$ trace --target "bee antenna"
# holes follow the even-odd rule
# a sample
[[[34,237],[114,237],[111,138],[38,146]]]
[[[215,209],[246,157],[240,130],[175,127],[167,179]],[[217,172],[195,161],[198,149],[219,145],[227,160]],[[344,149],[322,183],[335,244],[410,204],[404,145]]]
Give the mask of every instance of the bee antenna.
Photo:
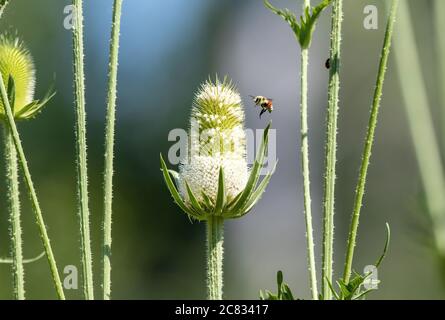
[[[254,99],[256,97],[252,95],[250,95],[248,96]]]

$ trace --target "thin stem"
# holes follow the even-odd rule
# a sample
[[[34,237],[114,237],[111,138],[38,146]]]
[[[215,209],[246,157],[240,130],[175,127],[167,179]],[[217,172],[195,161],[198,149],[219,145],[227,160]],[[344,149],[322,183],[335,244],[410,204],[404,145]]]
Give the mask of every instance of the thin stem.
[[[214,216],[209,218],[207,221],[206,231],[207,241],[207,284],[208,300],[222,300],[223,276],[223,218]]]
[[[75,25],[73,29],[74,80],[76,107],[76,129],[77,151],[78,190],[79,211],[81,246],[84,286],[84,293],[86,300],[94,300],[92,261],[90,233],[88,193],[87,158],[86,125],[85,96],[84,71],[84,52],[83,29],[83,0],[73,0],[73,4],[75,8]]]
[[[6,120],[10,130],[18,156],[25,180],[30,196],[35,214],[36,214],[36,221],[38,225],[41,237],[47,257],[58,297],[61,299],[65,299],[61,281],[59,276],[57,267],[43,218],[41,210],[26,159],[17,128],[14,119],[3,79],[3,77],[0,77],[0,93],[6,115]]]
[[[10,0],[0,0],[0,19],[2,16],[6,6],[8,5],[9,1]]]
[[[24,275],[22,244],[22,232],[20,218],[20,207],[19,178],[17,153],[14,144],[13,138],[8,127],[4,126],[4,139],[5,151],[6,173],[7,195],[10,212],[12,251],[12,263],[14,282],[14,296],[16,300],[25,300]]]
[[[346,258],[344,268],[343,278],[346,283],[349,283],[352,270],[352,266],[360,215],[366,183],[367,174],[374,140],[383,88],[390,50],[393,31],[397,12],[398,0],[392,0],[390,14],[386,29],[380,60],[377,78],[368,126],[364,147],[359,176],[357,184],[352,216],[348,240]]]
[[[322,290],[324,299],[329,300],[333,297],[328,283],[332,283],[333,267],[334,212],[336,169],[337,130],[338,107],[340,83],[339,72],[340,67],[341,36],[343,12],[342,8],[343,0],[333,0],[330,54],[330,62],[331,64],[329,78],[328,106],[327,119],[326,146],[325,162],[326,168],[324,186],[324,199],[323,208],[324,212],[323,235],[323,251]]]
[[[105,160],[104,183],[104,196],[103,247],[103,299],[107,300],[111,298],[111,251],[112,237],[111,233],[112,223],[113,162],[114,156],[115,111],[116,107],[117,81],[119,43],[122,0],[114,0],[113,20],[110,49],[108,97],[106,123],[105,144]]]
[[[441,105],[442,119],[441,123],[442,131],[442,137],[445,151],[445,90],[442,89],[445,87],[445,38],[443,35],[443,30],[445,30],[445,19],[443,19],[443,15],[445,11],[445,1],[441,0],[435,0],[434,5],[435,21],[434,19],[435,31],[435,44],[437,48],[437,58],[436,60],[438,65],[437,72],[437,84],[438,84],[437,88],[440,95],[439,105]]]
[[[313,300],[318,300],[318,294],[315,259],[312,219],[311,205],[310,182],[308,135],[308,75],[309,53],[309,49],[302,49],[301,54],[301,101],[300,105],[301,137],[301,162],[303,178],[304,202],[304,208],[306,228],[307,250],[308,267],[311,292]],[[310,0],[305,0],[303,6],[303,11],[306,7],[310,7]]]
[[[414,35],[413,23],[411,17],[408,2],[403,0],[400,5],[400,16],[397,35],[394,40],[396,63],[399,74],[401,89],[411,134],[425,194],[427,207],[432,220],[434,241],[438,251],[441,255],[445,256],[445,197],[444,171],[441,161],[439,144],[435,134],[431,111],[427,96],[425,84],[423,80],[421,63]]]

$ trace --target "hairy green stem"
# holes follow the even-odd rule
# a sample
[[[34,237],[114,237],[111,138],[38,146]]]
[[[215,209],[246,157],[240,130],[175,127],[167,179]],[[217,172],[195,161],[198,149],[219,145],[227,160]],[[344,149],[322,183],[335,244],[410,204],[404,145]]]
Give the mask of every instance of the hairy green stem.
[[[223,278],[223,227],[224,219],[218,216],[212,216],[207,221],[206,229],[207,243],[207,284],[208,300],[222,300]]]
[[[435,31],[435,44],[437,52],[436,60],[438,65],[437,72],[437,89],[440,97],[439,103],[441,107],[441,113],[442,141],[444,148],[445,153],[445,89],[445,38],[443,32],[445,29],[445,20],[443,16],[445,12],[445,1],[441,0],[435,0],[434,5],[435,21],[434,19]]]
[[[304,209],[306,228],[307,253],[309,277],[312,299],[314,300],[318,300],[318,294],[315,259],[311,205],[310,180],[309,157],[308,134],[308,76],[309,54],[309,49],[302,49],[301,54],[301,95],[300,110],[301,132],[301,162],[303,178],[304,205]],[[306,7],[310,7],[310,0],[305,0],[303,6],[304,11]]]
[[[41,237],[47,257],[50,268],[55,286],[59,299],[65,299],[61,281],[59,276],[57,267],[48,235],[37,196],[22,146],[20,138],[14,119],[3,79],[4,78],[0,77],[0,93],[6,115],[6,120],[10,130],[18,156],[21,167],[30,196],[35,214],[36,214],[36,221],[38,225]]]
[[[349,283],[351,275],[354,252],[356,241],[360,215],[366,183],[367,175],[375,134],[383,89],[384,82],[388,61],[391,45],[392,37],[398,6],[398,0],[392,0],[389,18],[386,29],[380,60],[376,84],[367,131],[357,185],[351,223],[350,225],[346,256],[343,277],[345,283]]]
[[[334,0],[333,4],[332,15],[331,43],[330,48],[330,67],[328,100],[327,123],[325,161],[326,169],[325,173],[323,210],[324,212],[323,235],[322,280],[322,291],[324,299],[329,300],[333,297],[328,283],[332,283],[333,267],[334,215],[336,168],[337,132],[338,104],[339,100],[340,80],[339,76],[340,62],[341,35],[343,14],[343,0]]]
[[[432,221],[434,242],[440,255],[445,256],[445,187],[444,172],[440,155],[439,143],[436,137],[425,85],[422,74],[422,68],[414,34],[413,22],[411,18],[408,2],[403,0],[400,5],[400,16],[397,35],[394,40],[396,63],[399,74],[401,89],[411,134],[422,181],[427,207]]]
[[[78,196],[81,244],[81,250],[84,285],[84,294],[86,299],[90,300],[94,299],[91,245],[90,235],[88,187],[87,164],[86,120],[85,101],[84,66],[84,52],[83,29],[83,0],[73,0],[73,4],[75,8],[75,24],[73,30],[74,79],[76,106],[76,129],[77,151]]]
[[[6,173],[7,195],[10,213],[10,221],[11,225],[10,229],[11,233],[12,249],[12,264],[14,283],[14,296],[16,300],[25,300],[24,275],[22,244],[22,232],[20,218],[20,202],[19,183],[18,162],[16,149],[14,143],[13,138],[8,127],[4,125],[4,139],[5,153]]]
[[[10,0],[0,0],[0,19],[2,16],[6,6],[8,5],[9,1]]]
[[[111,36],[109,64],[108,99],[107,107],[105,141],[105,160],[104,183],[104,194],[103,247],[103,299],[107,300],[111,298],[111,251],[112,237],[111,233],[112,225],[112,208],[113,186],[113,170],[114,148],[115,121],[117,86],[118,56],[119,50],[120,26],[122,4],[122,0],[115,0],[113,10],[113,22]]]

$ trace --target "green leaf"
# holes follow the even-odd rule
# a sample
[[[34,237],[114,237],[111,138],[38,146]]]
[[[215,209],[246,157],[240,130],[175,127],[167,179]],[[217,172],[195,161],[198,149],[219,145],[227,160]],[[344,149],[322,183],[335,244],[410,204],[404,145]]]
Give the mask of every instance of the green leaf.
[[[190,187],[187,181],[185,181],[187,193],[191,203],[195,210],[201,214],[199,215],[203,215],[205,214],[203,211],[201,206],[197,200]]]
[[[237,202],[234,205],[232,209],[235,215],[242,214],[242,212],[239,212],[245,205],[249,199],[256,185],[259,178],[260,172],[261,167],[262,167],[265,155],[267,153],[268,137],[268,133],[271,125],[270,121],[264,132],[262,142],[259,150],[256,157],[252,170],[245,188]]]
[[[312,36],[315,29],[316,23],[318,18],[324,9],[330,4],[332,0],[324,0],[312,10],[312,13],[310,13],[308,6],[305,11],[305,19],[301,16],[301,30],[299,36],[299,40],[302,48],[309,48],[312,40]]]
[[[388,223],[386,223],[386,231],[387,229],[386,239],[382,255],[380,257],[377,261],[375,265],[376,268],[378,268],[386,256],[389,247],[390,239],[390,227]]]
[[[179,173],[173,170],[169,169],[168,171],[173,178],[176,184],[177,187],[178,185],[180,180],[179,177]]]
[[[207,194],[203,191],[201,193],[204,200],[205,204],[207,207],[210,212],[214,206],[213,202]]]
[[[242,194],[242,191],[240,192],[229,202],[227,206],[228,210],[231,210],[232,206],[238,201]]]
[[[167,186],[176,204],[186,213],[191,216],[199,220],[202,218],[198,214],[186,206],[178,192],[171,178],[171,177],[164,160],[162,156],[162,154],[160,154],[161,169],[162,169],[164,179]]]
[[[8,88],[7,94],[8,98],[12,111],[12,112],[14,116],[15,102],[15,83],[13,77],[10,75],[9,74],[8,81],[8,85],[7,90]]]
[[[214,211],[215,216],[216,215],[221,215],[222,213],[225,200],[225,194],[224,175],[224,171],[222,166],[221,165],[219,172],[218,185],[218,189],[215,208]]]
[[[284,283],[282,286],[282,300],[295,300],[291,291],[291,290],[288,285]]]
[[[286,283],[284,283],[283,275],[282,271],[279,270],[277,273],[277,294],[273,294],[273,293],[267,290],[266,289],[264,294],[260,289],[260,299],[265,300],[295,300],[292,293],[290,288],[289,287]]]
[[[262,290],[259,291],[259,296],[260,300],[265,300],[265,296]]]
[[[56,92],[52,89],[50,89],[42,100],[36,100],[23,107],[17,112],[15,113],[15,117],[19,119],[24,120],[34,118],[37,114],[41,112],[43,108],[56,94]]]
[[[354,297],[354,300],[358,300],[365,297],[366,295],[375,290],[376,289],[369,289],[359,294],[358,296]]]
[[[248,202],[242,210],[241,214],[236,217],[240,217],[243,216],[249,212],[252,208],[260,199],[269,183],[271,178],[275,171],[278,161],[277,161],[274,166],[271,172],[266,175],[258,186],[257,188],[251,195]]]
[[[340,300],[340,297],[339,296],[333,287],[331,281],[326,277],[325,276],[326,281],[328,284],[329,288],[334,296],[336,300]],[[320,300],[323,300],[322,296]]]
[[[347,286],[341,278],[338,282],[337,280],[337,284],[340,289],[341,294],[340,296],[340,300],[347,299],[345,298],[350,296],[350,292]]]
[[[296,33],[299,33],[299,27],[296,16],[287,9],[282,10],[275,7],[267,0],[264,0],[264,5],[275,14],[282,17],[291,27]]]
[[[264,5],[270,10],[277,15],[281,16],[290,26],[294,32],[297,39],[302,49],[306,49],[309,48],[312,40],[312,36],[315,29],[316,23],[318,18],[323,10],[328,6],[329,6],[332,0],[324,0],[319,4],[311,9],[306,6],[303,16],[300,17],[299,23],[296,16],[287,9],[282,10],[275,7],[267,0],[264,0]]]

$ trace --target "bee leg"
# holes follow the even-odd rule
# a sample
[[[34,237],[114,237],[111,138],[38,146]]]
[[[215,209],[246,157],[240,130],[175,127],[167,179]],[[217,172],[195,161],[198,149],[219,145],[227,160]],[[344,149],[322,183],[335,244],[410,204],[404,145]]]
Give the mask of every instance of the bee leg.
[[[262,109],[259,115],[260,119],[261,119],[262,114],[266,112],[266,109]]]

